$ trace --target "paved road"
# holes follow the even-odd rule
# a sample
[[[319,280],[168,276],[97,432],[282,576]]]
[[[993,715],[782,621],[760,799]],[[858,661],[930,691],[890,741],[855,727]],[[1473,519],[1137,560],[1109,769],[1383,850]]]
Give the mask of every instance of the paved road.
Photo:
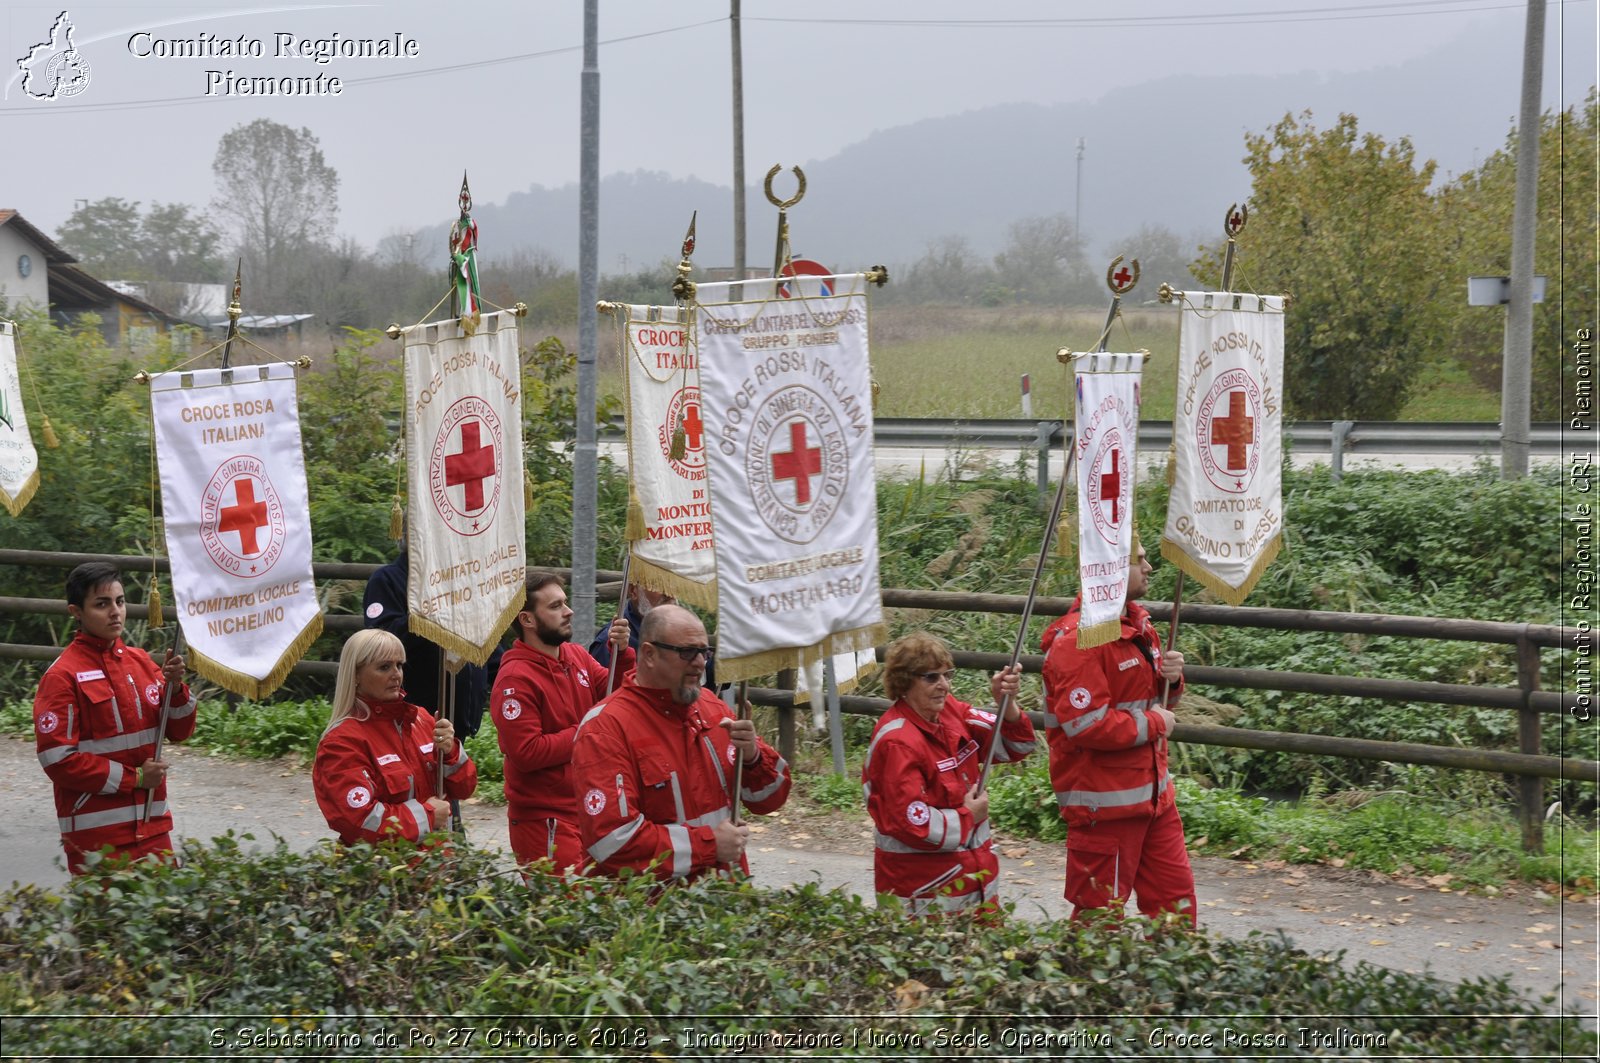
[[[1600,1002],[1600,928],[1596,902],[1570,902],[1531,892],[1512,897],[1474,897],[1451,891],[1448,882],[1404,884],[1358,872],[1202,858],[1195,861],[1202,925],[1230,937],[1283,932],[1299,947],[1315,952],[1346,951],[1348,958],[1459,981],[1487,974],[1504,974],[1529,995],[1554,994],[1557,1008],[1594,1017]],[[301,850],[332,837],[313,800],[306,771],[285,763],[227,760],[170,747],[172,803],[180,836],[209,838],[231,829],[267,839],[275,832]],[[0,819],[0,883],[22,881],[54,886],[66,881],[50,799],[30,742],[0,737],[0,797],[18,813]],[[768,886],[815,881],[863,896],[873,895],[869,837],[864,830],[857,847],[834,832],[827,838],[808,833],[806,822],[778,816],[754,826],[750,856],[755,881]],[[1024,918],[1062,918],[1067,914],[1061,895],[1062,853],[1056,845],[1001,840],[1002,894]],[[464,807],[468,836],[478,845],[509,850],[504,809],[468,801]]]

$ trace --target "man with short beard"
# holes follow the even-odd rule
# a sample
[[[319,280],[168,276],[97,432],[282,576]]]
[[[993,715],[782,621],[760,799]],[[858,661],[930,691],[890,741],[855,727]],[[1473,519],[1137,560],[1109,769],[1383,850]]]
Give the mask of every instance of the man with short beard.
[[[572,755],[573,786],[580,804],[579,830],[594,872],[615,875],[626,869],[649,871],[662,881],[686,881],[714,871],[749,870],[744,853],[750,828],[733,822],[735,766],[743,760],[738,796],[744,807],[758,814],[772,813],[785,803],[791,786],[789,766],[757,733],[751,720],[738,720],[722,701],[700,684],[712,652],[703,623],[691,612],[673,604],[653,608],[642,624],[635,680],[591,711],[580,724]]]
[[[503,654],[490,703],[503,759],[511,846],[520,865],[546,859],[559,872],[585,864],[576,820],[577,808],[569,772],[574,737],[580,717],[606,695],[609,673],[587,651],[571,642],[573,613],[560,580],[556,575],[529,573],[524,607],[512,623],[519,640]],[[628,627],[620,617],[612,626],[612,640],[621,669],[631,668],[635,654],[627,646]]]

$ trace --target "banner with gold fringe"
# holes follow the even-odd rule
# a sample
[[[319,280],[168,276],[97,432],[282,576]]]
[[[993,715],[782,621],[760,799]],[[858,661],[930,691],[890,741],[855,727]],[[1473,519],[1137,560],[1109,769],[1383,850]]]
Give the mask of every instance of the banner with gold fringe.
[[[1137,462],[1137,442],[1144,354],[1083,353],[1074,357],[1074,440],[1077,487],[1079,585],[1081,590],[1081,616],[1078,628],[1078,647],[1086,649],[1119,639],[1128,586],[1128,569],[1135,529],[1133,505]]]
[[[323,622],[312,573],[312,543],[294,367],[281,363],[153,374],[150,382],[165,539],[178,617],[188,645],[188,656],[198,674],[243,697],[259,700],[277,689],[322,630]]]
[[[1178,369],[1178,399],[1173,422],[1174,446],[1168,514],[1161,546],[1162,555],[1232,606],[1242,602],[1279,550],[1284,523],[1281,493],[1284,297],[1220,292],[1178,292],[1182,312]]]
[[[701,406],[699,374],[690,345],[690,312],[682,307],[628,305],[622,331],[622,362],[626,379],[629,488],[627,534],[631,554],[630,581],[648,589],[672,595],[682,603],[714,610],[716,597],[712,526],[706,476],[705,426]]]
[[[698,285],[695,327],[717,575],[719,681],[736,681],[871,647],[887,639],[881,604],[865,274],[786,279],[782,296],[770,280]]]
[[[406,449],[408,494],[407,516],[409,629],[474,664],[483,665],[525,600],[525,521],[522,440],[520,358],[515,310],[483,314],[480,325],[469,335],[456,320],[423,323],[400,331],[404,352]]]
[[[37,451],[32,440],[22,399],[18,361],[15,346],[15,323],[0,319],[0,503],[12,517],[18,516],[35,494],[39,484],[39,463]]]

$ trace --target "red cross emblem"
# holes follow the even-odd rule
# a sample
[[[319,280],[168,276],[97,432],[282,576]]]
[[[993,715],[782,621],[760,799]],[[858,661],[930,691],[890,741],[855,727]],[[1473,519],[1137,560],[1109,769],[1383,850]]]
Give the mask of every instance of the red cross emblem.
[[[689,480],[702,480],[705,476],[705,424],[702,414],[700,393],[698,386],[690,385],[679,390],[669,402],[663,422],[658,428],[658,443],[669,464],[678,475]],[[673,434],[678,427],[683,430],[685,446],[682,458],[674,459],[672,455]]]
[[[481,443],[481,422],[467,421],[460,424],[462,451],[445,457],[446,486],[464,486],[464,504],[467,511],[475,512],[484,508],[484,493],[483,482],[495,474],[494,448]]]
[[[821,472],[821,448],[807,447],[807,429],[804,421],[797,420],[790,423],[790,451],[771,455],[772,476],[776,480],[788,479],[794,482],[795,500],[798,505],[807,505],[811,499],[810,479]]]
[[[443,417],[430,451],[429,474],[429,493],[436,510],[453,532],[469,536],[481,534],[493,524],[505,478],[501,475],[505,449],[501,419],[491,403],[477,396],[466,396],[453,403]]]
[[[1217,377],[1199,407],[1194,428],[1200,465],[1208,480],[1219,489],[1234,494],[1243,493],[1252,481],[1261,457],[1262,392],[1259,384],[1243,369],[1234,368],[1222,373]]]
[[[260,576],[272,568],[284,549],[287,531],[283,505],[262,461],[252,455],[239,455],[226,460],[216,470],[201,494],[199,530],[202,547],[215,564],[230,575],[250,577]]]
[[[248,477],[240,477],[235,483],[236,503],[221,510],[218,530],[222,532],[237,532],[240,538],[240,552],[247,557],[255,556],[259,551],[257,532],[267,527],[267,507],[265,501],[256,501],[254,482]]]
[[[1094,528],[1104,542],[1115,545],[1120,543],[1121,528],[1125,511],[1121,505],[1123,488],[1132,482],[1132,472],[1127,447],[1122,438],[1122,428],[1112,423],[1102,431],[1092,463],[1086,469],[1089,476],[1087,495],[1090,503],[1089,512]],[[1102,423],[1097,418],[1094,424]]]

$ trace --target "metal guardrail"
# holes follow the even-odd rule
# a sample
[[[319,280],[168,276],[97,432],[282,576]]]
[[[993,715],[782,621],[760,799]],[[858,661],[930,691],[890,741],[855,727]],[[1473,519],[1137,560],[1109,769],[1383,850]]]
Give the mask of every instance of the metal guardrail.
[[[1501,426],[1496,422],[1399,422],[1342,420],[1285,422],[1284,434],[1297,450],[1331,454],[1356,452],[1394,454],[1497,454],[1501,444]],[[1061,420],[1003,419],[878,418],[874,425],[874,444],[879,447],[917,448],[962,445],[984,448],[1026,449],[1062,445],[1067,423]],[[1531,448],[1535,454],[1556,455],[1562,454],[1562,422],[1539,422],[1532,425]],[[1172,421],[1141,421],[1138,444],[1144,450],[1169,447],[1172,441]],[[624,437],[624,426],[620,417],[601,426],[600,437],[613,441]]]

